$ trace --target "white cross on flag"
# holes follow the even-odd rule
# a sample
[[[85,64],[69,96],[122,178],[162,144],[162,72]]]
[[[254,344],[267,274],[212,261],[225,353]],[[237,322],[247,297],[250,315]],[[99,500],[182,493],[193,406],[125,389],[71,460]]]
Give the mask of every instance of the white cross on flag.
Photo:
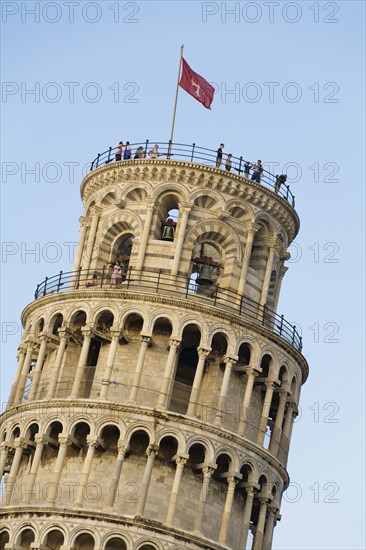
[[[182,62],[183,66],[182,75],[179,84],[185,91],[191,95],[200,102],[207,108],[209,109],[214,97],[214,89],[212,85],[202,77],[191,69],[188,64],[182,56]]]

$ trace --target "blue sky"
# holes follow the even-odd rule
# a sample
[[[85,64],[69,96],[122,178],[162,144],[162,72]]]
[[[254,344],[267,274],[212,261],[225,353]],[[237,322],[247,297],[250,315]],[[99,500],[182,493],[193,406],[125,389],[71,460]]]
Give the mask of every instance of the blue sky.
[[[223,141],[226,152],[275,166],[274,172],[287,170],[302,229],[290,249],[292,255],[283,283],[278,312],[299,326],[303,336],[304,352],[310,366],[310,376],[302,391],[300,416],[294,428],[288,468],[292,481],[281,508],[283,519],[275,529],[274,550],[365,549],[363,525],[365,383],[363,338],[364,334],[364,124],[365,2],[142,2],[75,2],[73,15],[68,2],[2,2],[2,148],[2,185],[1,190],[2,258],[1,268],[2,332],[1,397],[5,403],[15,372],[15,353],[21,337],[20,313],[31,300],[37,283],[61,270],[71,270],[70,251],[78,239],[79,216],[83,214],[79,190],[83,167],[99,153],[120,141],[165,141],[169,138],[181,43],[185,45],[184,56],[193,69],[215,85],[217,92],[210,112],[184,92],[180,90],[174,138],[179,143],[193,143],[214,149]]]

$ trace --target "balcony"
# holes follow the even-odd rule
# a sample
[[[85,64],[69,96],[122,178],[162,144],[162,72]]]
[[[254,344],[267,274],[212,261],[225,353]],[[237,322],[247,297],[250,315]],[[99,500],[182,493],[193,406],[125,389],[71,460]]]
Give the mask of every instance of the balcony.
[[[121,291],[132,294],[141,293],[145,295],[154,295],[159,294],[160,297],[174,298],[199,305],[207,306],[239,316],[251,322],[255,326],[262,326],[282,338],[298,351],[302,351],[302,339],[295,326],[291,325],[283,316],[260,304],[231,290],[216,284],[212,284],[208,286],[197,284],[192,278],[181,276],[172,277],[168,272],[148,270],[138,271],[132,268],[128,268],[120,284],[111,284],[110,269],[104,267],[92,273],[88,270],[81,270],[70,272],[63,272],[47,278],[37,286],[35,293],[35,299],[54,294],[72,292],[81,290],[86,291]]]
[[[127,161],[139,163],[144,160],[148,159],[155,160],[161,158],[169,160],[180,160],[212,167],[217,167],[217,151],[199,146],[194,143],[190,145],[170,142],[153,142],[147,139],[144,143],[130,143],[131,155],[125,158],[125,147],[122,151],[121,160],[116,160],[116,148],[110,147],[102,153],[98,153],[97,157],[90,163],[90,171],[107,164],[114,162],[122,163]],[[276,184],[277,176],[264,169],[260,179],[260,184],[273,191],[288,202],[293,207],[295,207],[295,197],[286,183]],[[226,174],[234,173],[250,181],[253,175],[252,162],[248,162],[241,155],[240,157],[232,155],[230,171],[226,167],[227,153],[223,153],[223,157],[218,169],[222,169]]]

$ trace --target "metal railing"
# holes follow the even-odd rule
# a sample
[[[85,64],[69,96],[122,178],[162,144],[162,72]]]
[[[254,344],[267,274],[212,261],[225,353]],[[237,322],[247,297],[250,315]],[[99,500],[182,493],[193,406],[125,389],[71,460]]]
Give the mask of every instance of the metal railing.
[[[170,142],[153,142],[148,139],[143,142],[135,143],[130,143],[131,153],[131,158],[125,158],[125,148],[123,148],[121,163],[125,160],[132,160],[138,162],[142,159],[147,158],[158,158],[162,157],[174,160],[180,159],[209,166],[216,166],[217,156],[217,151],[199,146],[194,143],[190,145]],[[263,169],[260,180],[261,184],[269,188],[277,193],[295,207],[295,197],[290,190],[289,184],[282,184],[278,189],[276,185],[276,176],[268,171]],[[247,179],[251,180],[253,172],[252,168],[253,162],[250,162],[251,168],[245,166],[248,162],[241,156],[239,157],[232,155],[231,160],[231,171],[237,173]],[[116,148],[110,147],[102,153],[98,153],[97,157],[91,162],[90,171],[91,171],[103,165],[116,161]],[[219,167],[226,171],[225,165],[228,154],[224,153]],[[136,152],[140,146],[142,149],[142,157],[136,159]],[[158,151],[156,155],[152,152],[155,145],[158,145]]]
[[[101,269],[92,271],[79,269],[78,271],[60,273],[51,277],[46,277],[44,281],[37,285],[35,293],[35,299],[56,293],[82,289],[109,289],[130,290],[158,294],[201,303],[242,316],[251,320],[257,325],[261,325],[283,338],[299,351],[302,351],[302,339],[295,326],[286,321],[283,315],[279,315],[270,309],[247,297],[241,295],[232,290],[213,284],[209,286],[198,284],[191,277],[179,276],[172,276],[168,273],[162,271],[146,270],[140,271],[130,268],[125,272],[121,282],[117,284],[111,281],[111,268],[105,266]]]

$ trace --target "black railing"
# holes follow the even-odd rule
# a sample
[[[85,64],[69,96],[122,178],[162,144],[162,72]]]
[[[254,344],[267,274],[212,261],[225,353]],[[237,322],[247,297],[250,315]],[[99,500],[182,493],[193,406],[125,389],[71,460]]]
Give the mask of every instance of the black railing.
[[[184,159],[185,161],[197,163],[210,166],[216,166],[217,160],[217,152],[218,151],[198,146],[194,143],[190,145],[168,142],[154,142],[147,140],[140,143],[134,143],[130,144],[131,154],[130,158],[125,158],[126,147],[122,151],[122,162],[125,160],[132,160],[137,162],[142,159],[166,158],[174,160]],[[276,184],[276,176],[264,169],[260,179],[261,184],[269,188],[277,193],[295,207],[295,198],[287,184],[283,183],[279,187]],[[242,156],[238,157],[233,155],[231,158],[231,171],[250,180],[253,174],[253,162],[248,163]],[[116,148],[109,147],[105,152],[99,153],[90,166],[90,171],[116,160]],[[220,168],[226,170],[227,153],[223,153],[223,157],[220,163]],[[141,148],[140,153],[143,155],[136,159],[137,148]],[[154,145],[158,145],[158,149],[154,149]]]
[[[191,301],[197,301],[251,319],[255,324],[264,326],[283,338],[299,351],[302,351],[302,339],[295,326],[286,321],[283,315],[279,315],[270,309],[247,297],[240,295],[234,291],[214,284],[208,286],[197,284],[192,278],[181,276],[174,277],[162,271],[145,270],[139,271],[129,268],[124,274],[122,283],[117,284],[111,281],[111,268],[106,267],[92,272],[88,270],[81,270],[63,273],[47,278],[37,286],[35,293],[35,299],[55,293],[64,292],[81,289],[120,289],[127,290],[132,289],[140,292],[157,293]]]

